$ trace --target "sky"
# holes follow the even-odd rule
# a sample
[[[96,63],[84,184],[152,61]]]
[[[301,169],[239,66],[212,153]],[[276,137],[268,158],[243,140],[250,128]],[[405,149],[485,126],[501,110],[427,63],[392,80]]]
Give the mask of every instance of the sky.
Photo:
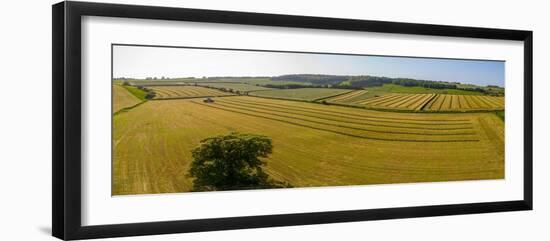
[[[255,51],[181,48],[164,47],[128,46],[114,45],[113,50],[113,77],[141,78],[152,77],[186,77],[245,76],[276,76],[290,74],[319,74],[342,75],[365,75],[408,78],[439,81],[458,82],[485,86],[490,85],[504,86],[504,61],[444,59],[382,56],[299,53],[290,53]]]

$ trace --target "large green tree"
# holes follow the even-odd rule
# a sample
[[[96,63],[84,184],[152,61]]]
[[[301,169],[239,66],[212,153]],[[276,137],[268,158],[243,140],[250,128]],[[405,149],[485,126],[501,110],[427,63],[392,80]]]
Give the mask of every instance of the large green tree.
[[[230,133],[231,134],[204,139],[201,141],[201,145],[193,150],[192,153],[194,159],[189,172],[189,176],[194,177],[194,191],[234,190],[239,189],[245,189],[268,188],[290,186],[269,179],[268,175],[264,172],[262,168],[266,163],[259,158],[265,158],[272,153],[272,141],[268,137],[250,134]]]

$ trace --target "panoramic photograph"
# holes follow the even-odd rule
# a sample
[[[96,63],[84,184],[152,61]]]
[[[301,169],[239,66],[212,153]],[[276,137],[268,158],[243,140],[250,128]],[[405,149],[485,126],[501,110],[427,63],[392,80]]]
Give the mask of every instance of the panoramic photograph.
[[[387,56],[334,53],[318,53],[112,44],[112,195],[126,195],[285,188],[298,188],[361,185],[504,179],[505,147],[505,62],[497,60],[430,58],[410,56]]]

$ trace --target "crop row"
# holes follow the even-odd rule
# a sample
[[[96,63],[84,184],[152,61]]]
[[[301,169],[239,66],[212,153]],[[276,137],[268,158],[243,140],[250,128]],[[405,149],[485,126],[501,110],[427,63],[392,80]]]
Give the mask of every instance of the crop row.
[[[504,98],[502,97],[483,96],[477,95],[446,95],[442,94],[437,96],[425,106],[423,110],[430,111],[449,111],[472,110],[500,110],[504,109]]]
[[[451,126],[440,126],[436,125],[428,126],[423,126],[416,123],[378,123],[370,121],[354,121],[325,113],[302,113],[298,110],[277,108],[252,102],[248,102],[229,100],[224,98],[224,100],[218,100],[214,103],[209,104],[205,104],[198,102],[194,103],[203,105],[218,109],[255,117],[267,119],[319,130],[367,139],[393,141],[422,142],[465,142],[478,141],[477,132],[468,124],[461,123],[461,127]]]
[[[386,113],[382,114],[379,112],[365,112],[358,109],[344,108],[328,108],[324,106],[299,103],[284,101],[277,101],[258,99],[251,99],[245,100],[233,98],[232,101],[240,101],[250,103],[255,103],[276,108],[287,108],[307,112],[329,114],[334,114],[340,117],[351,119],[366,120],[381,122],[391,122],[402,123],[411,122],[417,124],[440,125],[452,125],[471,124],[470,119],[466,118],[435,118],[433,115],[426,119],[424,115],[391,115]]]
[[[153,87],[147,87],[155,92],[155,99],[175,98],[188,97],[216,96],[230,95],[230,94],[219,90],[201,87],[189,86],[157,86]]]
[[[370,107],[376,108],[389,109],[412,110],[421,110],[423,106],[435,96],[435,94],[389,94],[378,97],[371,98],[354,102],[354,104],[363,105]]]
[[[471,123],[462,121],[458,122],[421,122],[406,120],[383,120],[367,118],[360,118],[320,111],[314,111],[297,108],[286,106],[277,106],[272,104],[251,102],[249,101],[243,101],[231,99],[226,99],[221,103],[227,103],[256,108],[261,110],[276,111],[280,113],[294,114],[326,120],[339,122],[342,123],[354,124],[378,127],[403,129],[432,130],[472,130]]]
[[[475,95],[459,95],[437,94],[390,94],[362,99],[357,97],[364,94],[365,90],[359,90],[329,100],[330,102],[356,105],[379,109],[405,110],[420,111],[455,111],[488,110],[504,110],[504,97],[498,97]]]
[[[332,102],[345,102],[351,99],[361,95],[367,92],[366,90],[355,90],[357,91],[352,91],[345,94],[341,95],[331,98],[327,99],[327,101]]]

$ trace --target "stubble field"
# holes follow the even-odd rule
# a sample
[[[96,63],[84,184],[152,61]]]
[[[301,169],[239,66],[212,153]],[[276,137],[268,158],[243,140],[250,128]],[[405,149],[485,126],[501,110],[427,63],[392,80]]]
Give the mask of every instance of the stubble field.
[[[200,99],[165,100],[149,101],[129,111],[113,116],[113,195],[155,193],[186,192],[192,189],[192,180],[186,176],[192,158],[190,152],[202,139],[235,131],[265,135],[273,139],[274,152],[267,160],[266,171],[275,179],[288,182],[296,187],[351,185],[462,180],[496,179],[504,177],[504,123],[493,113],[463,113],[441,114],[383,112],[302,102],[239,96],[232,97],[216,98],[214,103],[205,103]]]
[[[417,94],[390,93],[386,94],[375,95],[366,90],[356,90],[348,93],[330,98],[326,100],[330,103],[334,103],[348,105],[362,106],[370,108],[393,110],[424,111],[431,112],[443,112],[448,111],[452,112],[469,111],[475,111],[504,110],[504,97],[498,97],[478,95],[462,95],[440,94],[430,93],[432,94],[425,94],[421,93]]]
[[[149,88],[155,92],[155,99],[170,99],[185,98],[208,97],[212,97],[232,95],[231,93],[225,92],[215,89],[203,87],[193,86],[150,86],[146,88]]]
[[[122,109],[130,107],[135,105],[141,102],[141,100],[137,97],[126,90],[123,86],[119,85],[112,85],[113,95],[113,100],[112,112],[115,113],[121,110]]]

